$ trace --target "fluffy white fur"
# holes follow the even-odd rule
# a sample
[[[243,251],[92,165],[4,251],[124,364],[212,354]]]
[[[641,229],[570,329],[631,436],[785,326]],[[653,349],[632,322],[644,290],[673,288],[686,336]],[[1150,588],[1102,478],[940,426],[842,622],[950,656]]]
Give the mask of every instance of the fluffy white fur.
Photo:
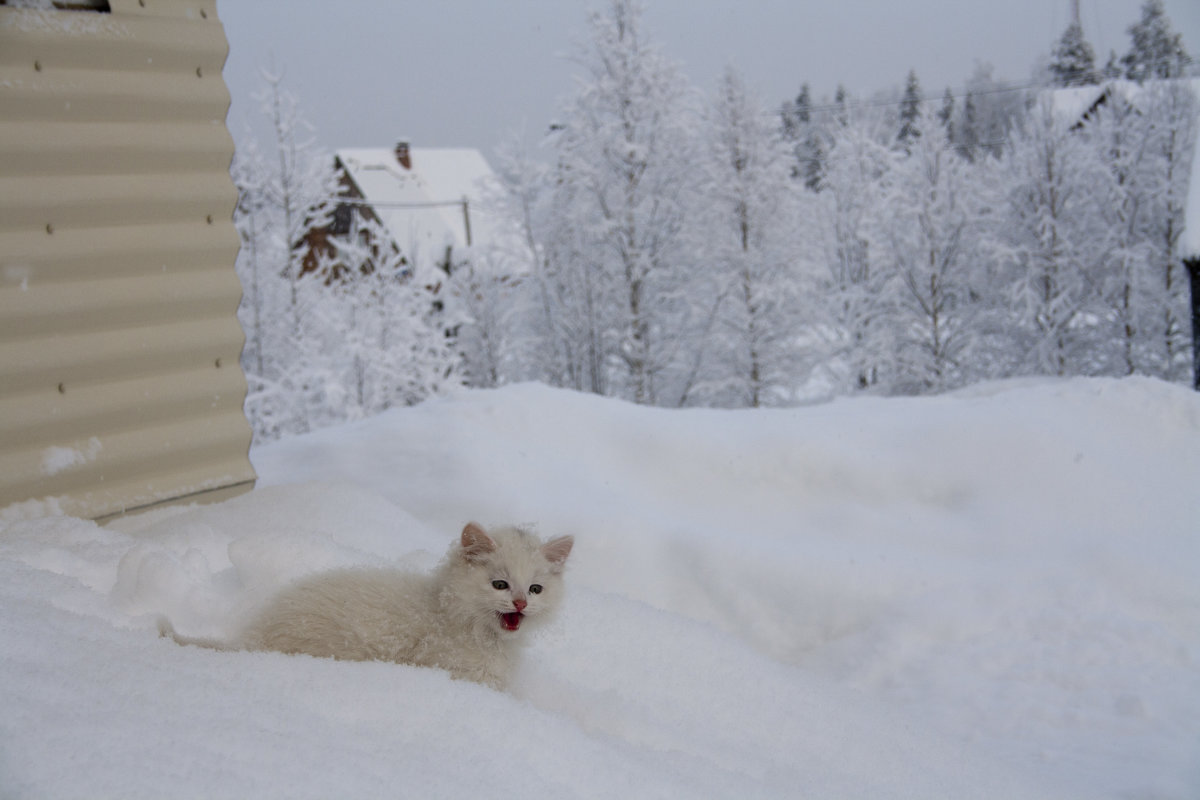
[[[160,631],[179,643],[229,650],[266,650],[347,660],[376,660],[443,668],[456,677],[503,689],[530,628],[543,623],[560,604],[563,590],[562,571],[573,544],[572,536],[543,542],[526,530],[510,527],[488,531],[471,522],[434,572],[426,575],[390,569],[355,568],[331,571],[300,580],[274,596],[232,641],[189,638],[176,634],[167,619],[160,622]]]

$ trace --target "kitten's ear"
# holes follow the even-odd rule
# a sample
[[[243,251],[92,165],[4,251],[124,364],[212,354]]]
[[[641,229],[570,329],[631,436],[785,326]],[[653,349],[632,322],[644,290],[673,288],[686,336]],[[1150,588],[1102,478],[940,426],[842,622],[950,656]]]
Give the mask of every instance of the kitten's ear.
[[[478,523],[470,522],[464,527],[461,537],[461,546],[464,559],[473,560],[496,550],[496,543]]]
[[[563,536],[551,540],[544,544],[541,549],[543,556],[551,563],[557,566],[561,567],[565,562],[570,553],[573,546],[573,536]]]

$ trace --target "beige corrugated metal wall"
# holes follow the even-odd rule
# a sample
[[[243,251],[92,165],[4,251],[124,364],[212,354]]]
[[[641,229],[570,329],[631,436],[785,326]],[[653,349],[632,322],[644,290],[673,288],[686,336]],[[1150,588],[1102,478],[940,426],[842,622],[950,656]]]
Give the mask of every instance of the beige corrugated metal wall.
[[[234,146],[225,126],[229,97],[221,73],[228,46],[212,0],[111,0],[111,12],[25,9],[0,5],[0,519],[49,513],[101,518],[170,501],[216,499],[252,487],[255,475],[247,457],[251,433],[243,412],[246,384],[238,363],[244,338],[235,315],[241,292],[234,266],[239,241],[231,219],[237,195],[228,172]]]

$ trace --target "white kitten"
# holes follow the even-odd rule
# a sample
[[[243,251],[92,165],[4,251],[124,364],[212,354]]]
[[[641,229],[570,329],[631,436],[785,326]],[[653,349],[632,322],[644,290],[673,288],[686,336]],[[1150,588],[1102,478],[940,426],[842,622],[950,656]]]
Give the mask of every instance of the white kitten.
[[[563,590],[562,571],[573,544],[573,537],[561,537],[545,542],[518,528],[498,528],[489,533],[478,524],[470,522],[435,572],[425,575],[389,569],[354,568],[331,571],[300,580],[274,596],[231,642],[187,637],[176,634],[167,619],[159,620],[160,632],[180,643],[227,650],[266,650],[351,660],[376,660],[444,668],[453,676],[500,688],[506,685],[518,654],[518,648],[530,628],[544,622],[559,605]]]

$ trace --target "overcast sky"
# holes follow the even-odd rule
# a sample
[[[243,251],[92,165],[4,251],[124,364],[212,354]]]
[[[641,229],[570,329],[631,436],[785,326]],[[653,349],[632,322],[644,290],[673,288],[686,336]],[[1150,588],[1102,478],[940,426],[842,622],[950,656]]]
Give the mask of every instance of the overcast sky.
[[[231,47],[224,74],[232,96],[229,126],[239,140],[249,124],[261,137],[266,131],[251,95],[261,87],[259,67],[276,64],[324,147],[389,146],[399,137],[408,137],[414,146],[470,146],[489,154],[498,142],[517,130],[536,141],[555,116],[580,69],[570,58],[586,39],[588,11],[606,6],[606,0],[277,0],[218,0],[218,11]],[[1025,82],[1068,24],[1070,0],[645,0],[644,28],[700,90],[710,91],[727,64],[735,66],[764,101],[774,107],[809,83],[818,99],[832,94],[840,82],[857,98],[900,85],[913,67],[927,96],[940,96],[947,86],[961,87],[980,61],[992,64],[996,79]],[[1102,66],[1111,49],[1123,54],[1129,47],[1128,27],[1139,19],[1142,0],[1080,0],[1084,31]],[[1200,0],[1165,0],[1167,13],[1191,55],[1200,57]]]

